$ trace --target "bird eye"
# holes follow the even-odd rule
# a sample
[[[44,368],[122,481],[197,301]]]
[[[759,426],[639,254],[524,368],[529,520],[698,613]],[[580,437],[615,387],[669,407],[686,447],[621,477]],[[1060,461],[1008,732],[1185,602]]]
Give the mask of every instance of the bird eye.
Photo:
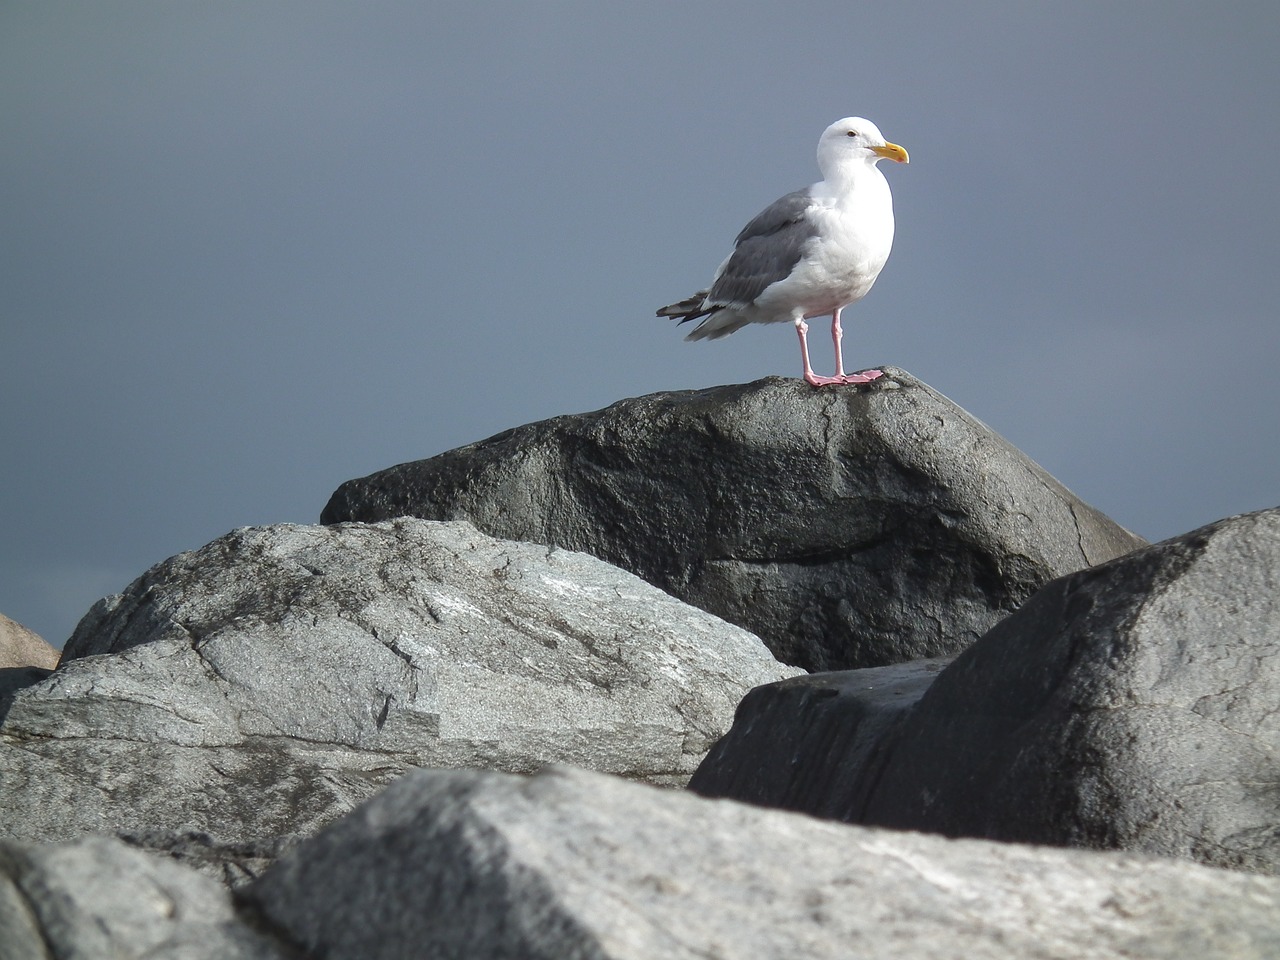
[[[847,136],[855,139],[858,135],[857,131],[849,130],[851,131],[847,131]]]

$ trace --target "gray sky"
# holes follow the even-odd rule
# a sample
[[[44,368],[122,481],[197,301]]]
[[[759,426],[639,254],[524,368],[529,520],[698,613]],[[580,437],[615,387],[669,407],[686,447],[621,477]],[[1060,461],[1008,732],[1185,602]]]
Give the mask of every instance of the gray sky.
[[[894,254],[871,295],[844,314],[849,366],[894,363],[923,378],[1019,446],[1087,501],[1152,540],[1280,501],[1279,189],[1275,174],[1280,136],[1280,5],[1259,3],[678,3],[72,2],[2,0],[0,33],[0,610],[60,646],[86,608],[163,559],[244,525],[312,521],[340,481],[439,452],[534,419],[601,408],[622,397],[800,373],[795,334],[787,325],[747,328],[725,341],[689,343],[653,310],[704,286],[742,224],[770,200],[817,179],[814,150],[823,127],[844,115],[866,115],[912,154],[910,167],[887,164],[899,222]],[[817,337],[817,369],[830,373],[827,340]]]

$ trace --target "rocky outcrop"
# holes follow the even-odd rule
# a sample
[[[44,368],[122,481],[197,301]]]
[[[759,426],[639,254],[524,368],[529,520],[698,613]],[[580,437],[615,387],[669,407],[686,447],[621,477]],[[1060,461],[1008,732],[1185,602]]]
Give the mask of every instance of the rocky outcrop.
[[[7,669],[32,667],[51,670],[57,665],[60,656],[58,651],[33,631],[0,613],[0,670]]]
[[[601,412],[534,425],[342,488],[324,516],[385,514],[395,520],[243,529],[158,566],[84,617],[57,668],[0,667],[0,955],[43,959],[99,956],[593,958],[900,956],[976,960],[1032,957],[1280,956],[1280,878],[1245,873],[1280,873],[1280,633],[1280,510],[1228,520],[1147,549],[1071,495],[979,423],[900,370],[869,388],[815,391],[786,380],[629,400]],[[673,592],[768,631],[774,649],[797,664],[878,665],[805,677],[777,662],[757,638],[567,544],[619,561]],[[691,784],[698,790],[820,815],[824,820],[652,787],[682,785],[705,754]],[[1185,861],[1001,843],[991,839],[1137,850]],[[526,543],[495,539],[468,524],[396,516],[416,512],[475,521]]]
[[[1124,849],[1267,873],[1280,871],[1280,509],[1220,521],[1104,565],[1054,581],[942,671],[912,707],[876,729],[868,725],[865,695],[829,698],[817,723],[810,702],[785,692],[839,683],[855,687],[859,673],[840,681],[806,678],[752,693],[740,710],[734,729],[694,778],[703,792],[768,802],[857,822],[1001,840]],[[767,723],[778,734],[772,753],[761,753],[759,730]],[[823,757],[824,731],[844,727],[838,748]]]
[[[642,786],[599,775],[559,768],[530,778],[482,771],[421,771],[409,775],[324,833],[303,843],[233,899],[210,882],[102,839],[39,847],[0,843],[0,912],[25,920],[10,943],[28,957],[165,956],[239,958],[325,957],[329,960],[386,960],[422,957],[636,960],[791,960],[795,958],[908,957],[918,960],[1023,960],[1028,957],[1150,958],[1222,957],[1263,960],[1280,955],[1280,880],[1121,855],[1003,845],[857,827]]]
[[[1280,511],[1235,518],[1134,553],[1139,541],[1081,503],[987,429],[899,370],[871,389],[816,392],[784,380],[626,401],[601,412],[537,424],[343,488],[324,512],[455,515],[539,544],[494,539],[464,521],[394,520],[240,530],[156,567],[83,619],[58,666],[0,669],[0,955],[17,960],[92,956],[291,957],[846,957],[1258,957],[1280,956],[1280,879],[1244,873],[1279,873]],[[774,649],[799,664],[891,664],[810,676],[776,662],[757,638],[567,544],[614,558],[675,593],[770,631]],[[1026,845],[1113,846],[1184,861]],[[698,765],[695,790],[753,801],[753,807],[675,790]]]
[[[385,524],[242,529],[155,567],[118,596],[100,602],[80,623],[55,674],[16,693],[0,732],[0,836],[58,840],[108,830],[220,870],[233,883],[255,873],[291,838],[310,835],[413,766],[476,766],[517,772],[565,761],[658,784],[681,785],[730,723],[734,707],[749,688],[797,673],[775,661],[756,637],[670,597],[629,574],[580,553],[487,538],[465,522],[440,524],[406,518]]]
[[[760,635],[780,660],[812,670],[872,666],[957,653],[1022,603],[1047,580],[1127,553],[1143,542],[1082,502],[990,429],[915,378],[894,368],[868,387],[815,391],[800,381],[772,378],[745,385],[654,395],[623,401],[601,411],[530,424],[427,460],[408,463],[341,485],[322,513],[322,522],[375,521],[405,515],[434,519],[466,518],[491,535],[581,550],[631,571],[676,596]]]

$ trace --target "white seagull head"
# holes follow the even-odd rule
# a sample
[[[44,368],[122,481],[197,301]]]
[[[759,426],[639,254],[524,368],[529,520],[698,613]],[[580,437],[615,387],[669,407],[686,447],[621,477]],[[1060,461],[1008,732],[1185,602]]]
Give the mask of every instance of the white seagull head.
[[[848,117],[835,122],[826,129],[820,138],[817,154],[818,164],[825,177],[838,176],[838,172],[856,165],[873,166],[882,159],[889,159],[903,163],[909,162],[908,153],[904,148],[885,139],[876,125],[870,121],[860,117]]]

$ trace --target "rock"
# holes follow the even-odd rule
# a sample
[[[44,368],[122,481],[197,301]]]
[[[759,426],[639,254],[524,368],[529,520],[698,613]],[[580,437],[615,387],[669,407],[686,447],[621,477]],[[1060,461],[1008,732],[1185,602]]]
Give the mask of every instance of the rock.
[[[60,653],[37,634],[0,613],[0,669],[33,667],[51,670],[58,664]]]
[[[610,777],[561,769],[528,778],[478,771],[420,771],[406,777],[337,825],[295,849],[240,894],[245,909],[255,909],[263,927],[327,960],[432,957],[635,960],[908,957],[918,960],[1020,960],[1027,957],[1270,958],[1280,955],[1280,880],[1124,855],[1000,845],[857,827],[631,784]]]
[[[1268,873],[1280,873],[1280,525],[1279,509],[1223,520],[1102,566],[1052,582],[940,674],[885,747],[879,762],[861,772],[868,793],[859,821],[890,826],[1004,840],[1131,850]],[[771,775],[784,781],[788,773],[778,768]]]
[[[1134,856],[996,844],[852,826],[644,786],[588,771],[554,768],[532,777],[474,771],[415,771],[319,835],[303,842],[236,895],[187,868],[102,836],[49,845],[0,842],[0,951],[6,960],[136,957],[236,960],[457,957],[475,960],[594,958],[601,960],[763,960],[860,956],[944,960],[1022,960],[1027,957],[1149,958],[1220,957],[1247,960],[1280,956],[1280,880]]]
[[[113,831],[182,856],[233,884],[252,877],[282,844],[313,833],[413,766],[476,766],[524,772],[551,762],[570,762],[659,784],[682,785],[731,720],[733,710],[748,689],[798,672],[776,662],[756,637],[673,599],[633,576],[583,554],[488,538],[466,523],[433,523],[408,518],[384,524],[243,529],[158,565],[115,597],[99,602],[80,623],[55,674],[16,693],[0,732],[0,837],[61,840],[89,831]]]
[[[186,960],[283,960],[287,955],[275,943],[253,931],[234,911],[227,891],[215,882],[175,864],[167,863],[102,836],[58,844],[28,845],[0,842],[0,952],[6,960],[71,960],[77,958],[165,957]]]
[[[758,687],[749,692],[737,709],[733,726],[708,754],[690,780],[689,788],[704,797],[722,797],[839,820],[853,820],[866,772],[882,739],[895,728],[953,658],[936,658],[891,666],[805,675]]]
[[[301,839],[297,832],[265,841],[226,842],[198,830],[162,830],[150,828],[139,831],[117,830],[116,837],[131,846],[164,856],[171,860],[183,863],[231,888],[236,888],[256,878],[277,858]]]
[[[0,721],[2,721],[15,694],[19,691],[48,677],[59,661],[60,653],[28,628],[0,614]]]
[[[652,395],[620,402],[604,410],[530,424],[427,460],[408,463],[341,485],[322,512],[322,522],[375,521],[403,515],[444,520],[466,518],[491,535],[576,549],[619,565],[680,598],[760,635],[779,659],[811,671],[872,666],[958,653],[1050,579],[1121,555],[1145,543],[1081,501],[990,429],[918,380],[892,367],[870,387],[815,390],[797,380],[770,378],[749,384]]]
[[[53,670],[34,667],[12,667],[8,668],[0,668],[0,723],[4,719],[13,698],[17,692],[42,681],[52,674]]]

